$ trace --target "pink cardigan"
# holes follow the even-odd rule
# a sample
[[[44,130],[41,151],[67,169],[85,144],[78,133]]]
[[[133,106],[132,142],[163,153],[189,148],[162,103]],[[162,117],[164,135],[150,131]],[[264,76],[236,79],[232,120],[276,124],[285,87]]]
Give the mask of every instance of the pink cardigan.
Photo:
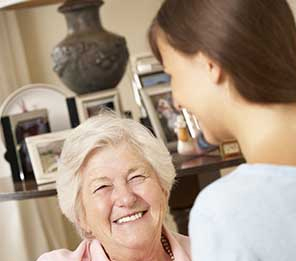
[[[102,246],[100,244],[97,240],[93,240],[89,241],[87,240],[83,240],[75,251],[72,251],[65,249],[56,250],[46,253],[39,257],[37,261],[109,261],[103,250]],[[191,261],[190,248],[189,238],[180,234],[174,233],[169,232],[168,230],[164,229],[164,231],[171,245],[172,250],[176,261]]]

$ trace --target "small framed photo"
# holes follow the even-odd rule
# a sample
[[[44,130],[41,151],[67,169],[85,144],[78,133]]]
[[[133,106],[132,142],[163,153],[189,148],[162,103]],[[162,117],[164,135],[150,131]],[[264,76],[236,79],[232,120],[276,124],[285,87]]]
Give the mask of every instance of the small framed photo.
[[[29,154],[32,164],[37,184],[42,184],[50,182],[54,182],[56,179],[57,170],[58,162],[60,157],[64,142],[67,137],[70,133],[71,129],[67,130],[45,134],[40,135],[26,138],[26,142]]]
[[[25,142],[25,138],[36,135],[47,133],[51,131],[48,119],[48,113],[46,109],[37,110],[11,115],[2,117],[1,119],[3,134],[5,141],[8,156],[8,160],[11,166],[14,181],[17,181],[34,179],[34,175],[31,162]]]
[[[240,156],[242,155],[240,147],[237,141],[233,140],[235,141],[229,141],[223,142],[220,146],[220,152],[223,159],[231,157]]]
[[[177,140],[177,136],[175,130],[175,125],[177,117],[180,113],[174,108],[171,89],[169,86],[164,86],[160,87],[157,87],[145,89],[140,89],[140,93],[149,118],[151,122],[155,135],[163,140],[167,144],[168,148],[172,150],[176,148]]]
[[[106,108],[110,109],[116,112],[116,113],[121,114],[120,102],[119,97],[119,93],[117,89],[112,89],[110,90],[106,90],[98,92],[82,95],[76,97],[76,104],[80,122],[82,122],[91,117],[94,116],[98,115],[101,109]]]

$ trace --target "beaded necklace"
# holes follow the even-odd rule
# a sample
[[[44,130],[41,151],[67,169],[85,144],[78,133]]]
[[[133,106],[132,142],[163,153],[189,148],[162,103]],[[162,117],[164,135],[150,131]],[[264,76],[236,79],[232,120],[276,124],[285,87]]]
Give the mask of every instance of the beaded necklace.
[[[165,251],[169,256],[171,260],[175,260],[174,254],[173,253],[169,242],[167,238],[162,234],[161,237],[161,242],[163,247]]]

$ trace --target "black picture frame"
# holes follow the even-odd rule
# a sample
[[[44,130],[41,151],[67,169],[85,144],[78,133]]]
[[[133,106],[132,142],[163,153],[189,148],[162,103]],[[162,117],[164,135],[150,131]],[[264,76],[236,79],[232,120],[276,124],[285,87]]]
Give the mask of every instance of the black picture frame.
[[[35,180],[35,178],[29,154],[26,146],[25,139],[27,137],[47,133],[51,131],[48,118],[48,113],[46,109],[41,109],[22,113],[10,115],[5,116],[1,117],[2,133],[4,140],[6,148],[6,154],[5,159],[9,162],[12,174],[13,182],[21,182],[23,179],[27,181],[30,180]]]

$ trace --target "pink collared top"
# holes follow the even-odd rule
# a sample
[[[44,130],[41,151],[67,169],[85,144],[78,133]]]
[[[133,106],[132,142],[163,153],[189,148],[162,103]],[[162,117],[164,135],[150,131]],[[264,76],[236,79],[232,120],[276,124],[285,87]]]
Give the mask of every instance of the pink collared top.
[[[44,254],[37,259],[37,261],[110,261],[106,255],[99,241],[95,240],[83,240],[80,244],[76,250],[72,251],[65,249],[55,250]],[[170,243],[172,251],[174,255],[176,261],[191,261],[190,248],[189,238],[180,234],[176,233],[169,232],[168,230],[164,228],[163,231]]]

